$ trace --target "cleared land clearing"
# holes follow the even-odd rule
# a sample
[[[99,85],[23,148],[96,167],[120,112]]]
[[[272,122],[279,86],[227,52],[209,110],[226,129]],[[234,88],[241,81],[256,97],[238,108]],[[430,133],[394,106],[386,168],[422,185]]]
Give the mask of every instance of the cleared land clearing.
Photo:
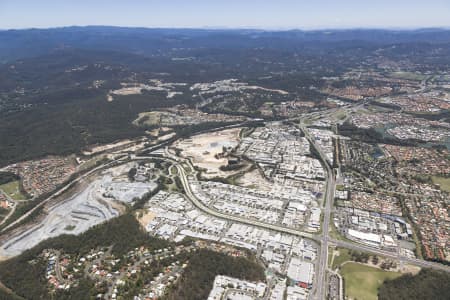
[[[358,263],[349,262],[342,265],[340,272],[344,279],[346,296],[350,299],[378,300],[377,294],[379,288],[385,280],[390,280],[401,276],[401,273],[384,271],[380,269],[363,265]]]
[[[432,180],[434,184],[438,184],[439,185],[441,190],[443,191],[450,192],[450,178],[441,177],[437,176],[432,176]]]
[[[108,150],[110,150],[118,147],[122,147],[128,144],[134,143],[133,142],[133,141],[126,139],[127,140],[122,140],[115,143],[106,144],[102,145],[93,146],[90,148],[84,151],[83,150],[83,155],[91,155]]]
[[[228,162],[227,158],[216,158],[215,155],[222,153],[223,147],[229,147],[233,148],[237,146],[239,142],[239,133],[242,128],[235,128],[192,136],[191,138],[177,141],[174,145],[174,147],[182,150],[182,156],[191,158],[194,165],[195,166],[205,170],[202,174],[204,178],[210,178],[218,176],[225,177],[240,171],[230,172],[224,172],[219,169],[222,166],[227,165]]]
[[[273,188],[272,187],[273,184],[263,177],[258,169],[255,169],[245,173],[243,175],[237,178],[236,183],[241,186],[249,188],[257,188],[258,190],[265,191],[269,191]]]
[[[137,119],[133,121],[133,124],[137,126],[152,126],[159,125],[161,118],[162,113],[160,112],[144,112],[139,114]]]
[[[164,141],[165,141],[175,136],[177,134],[174,132],[170,133],[169,133],[161,136],[156,139],[161,142]]]
[[[157,215],[153,212],[149,211],[147,212],[141,212],[142,215],[141,216],[138,212],[137,217],[138,221],[141,225],[143,228],[147,228],[148,224],[153,221],[153,220]]]
[[[80,170],[84,170],[88,169],[93,168],[99,163],[103,160],[107,159],[108,155],[106,154],[101,154],[94,156],[87,160],[78,159],[79,164],[78,169]]]
[[[0,185],[0,189],[10,197],[15,200],[25,200],[26,198],[26,196],[21,193],[19,186],[19,181],[13,181],[2,185]]]

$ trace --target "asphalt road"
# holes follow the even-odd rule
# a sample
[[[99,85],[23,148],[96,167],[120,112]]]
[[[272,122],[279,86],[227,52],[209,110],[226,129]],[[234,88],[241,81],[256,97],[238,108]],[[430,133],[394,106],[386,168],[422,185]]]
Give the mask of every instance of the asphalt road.
[[[329,236],[329,229],[334,198],[335,188],[335,178],[334,171],[328,163],[322,150],[315,144],[313,139],[307,133],[306,129],[302,128],[306,134],[307,137],[316,149],[325,165],[327,170],[327,186],[323,214],[324,215],[322,227],[322,232],[320,236],[285,227],[247,219],[242,217],[225,214],[212,209],[203,204],[195,195],[192,191],[184,169],[176,160],[170,159],[176,165],[179,175],[187,196],[192,203],[199,209],[208,214],[224,219],[280,232],[287,233],[311,239],[321,243],[316,280],[317,283],[313,291],[314,299],[320,300],[325,299],[327,288],[326,276],[328,259],[328,249],[329,243],[338,246],[366,252],[400,260],[400,261],[421,267],[425,267],[450,272],[450,267],[441,264],[413,258],[404,257],[392,252],[360,244],[331,239]]]
[[[361,251],[378,255],[394,259],[397,259],[405,263],[421,267],[427,268],[431,268],[447,272],[450,272],[450,267],[442,264],[423,260],[415,258],[411,258],[399,255],[397,252],[392,252],[373,247],[355,243],[340,240],[332,239],[328,239],[329,242],[337,246],[349,249]]]
[[[28,217],[35,211],[56,197],[60,196],[69,189],[73,185],[82,181],[98,171],[105,168],[112,167],[114,164],[126,162],[128,159],[127,155],[118,157],[118,158],[98,166],[81,175],[75,179],[69,182],[56,191],[51,195],[47,198],[43,200],[29,211],[1,230],[3,232],[8,229],[18,224]],[[156,145],[148,147],[140,151],[152,151],[161,147],[167,144],[167,141]]]
[[[326,194],[324,198],[323,219],[322,228],[320,252],[317,271],[315,290],[313,290],[316,299],[321,300],[325,298],[327,287],[326,273],[328,260],[328,250],[329,230],[329,226],[335,191],[335,177],[334,172],[321,148],[316,144],[304,126],[300,125],[300,127],[305,134],[306,137],[316,150],[327,170],[327,183]]]
[[[106,167],[111,166],[119,161],[119,158],[118,160],[114,160],[103,165],[97,167],[85,173],[62,187],[57,191],[47,198],[42,201],[30,210],[1,230],[1,232],[2,232],[12,227],[21,222],[28,217],[35,211],[39,208],[43,206],[51,200],[67,191],[72,185],[80,182],[84,179],[101,169]]]
[[[219,218],[259,227],[284,233],[290,234],[307,238],[311,239],[315,239],[313,234],[273,224],[262,222],[256,220],[252,220],[241,217],[222,213],[218,211],[212,209],[203,204],[195,195],[192,191],[184,169],[178,164],[176,164],[180,178],[187,196],[192,203],[199,209],[207,214],[212,215]]]
[[[242,217],[225,214],[210,208],[203,204],[195,195],[192,190],[184,168],[176,160],[168,158],[163,158],[172,162],[177,169],[187,197],[197,208],[206,213],[213,216],[224,219],[275,231],[299,236],[317,241],[321,243],[317,272],[315,289],[312,293],[315,299],[324,300],[327,288],[326,275],[328,256],[328,244],[330,243],[337,246],[362,251],[396,259],[413,265],[441,270],[450,272],[450,267],[441,264],[414,258],[403,257],[396,253],[360,244],[352,243],[329,238],[329,226],[333,204],[335,188],[335,176],[332,168],[327,162],[326,157],[320,148],[314,142],[314,140],[303,126],[300,126],[308,139],[316,149],[325,165],[327,170],[327,184],[323,214],[322,234],[317,235],[273,224],[247,219]],[[44,200],[38,205],[4,229],[8,228],[17,224],[26,218],[34,211],[49,201],[65,192],[72,184],[77,183],[103,168],[112,166],[116,163],[120,163],[128,161],[128,157],[122,157],[95,168],[81,175],[60,189],[48,198]],[[168,143],[167,141],[145,149],[139,153],[148,152],[160,148]],[[131,160],[139,160],[155,157],[149,156],[131,158]]]

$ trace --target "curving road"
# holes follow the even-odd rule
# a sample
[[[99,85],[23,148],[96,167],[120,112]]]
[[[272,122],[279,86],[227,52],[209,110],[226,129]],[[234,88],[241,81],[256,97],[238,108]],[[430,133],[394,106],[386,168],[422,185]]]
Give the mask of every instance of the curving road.
[[[334,198],[336,180],[334,172],[320,147],[315,144],[314,140],[309,134],[306,128],[301,125],[300,128],[304,131],[307,138],[317,151],[327,170],[327,184],[326,193],[324,199],[322,233],[317,235],[273,224],[252,220],[237,216],[222,213],[212,209],[201,202],[192,191],[188,178],[184,169],[178,162],[180,161],[178,157],[165,158],[175,164],[187,197],[197,208],[206,213],[220,218],[241,223],[276,231],[304,237],[317,241],[321,243],[316,280],[317,283],[313,292],[314,298],[320,300],[326,299],[327,283],[326,277],[328,258],[328,246],[331,244],[342,247],[366,252],[399,260],[408,264],[450,272],[450,267],[441,264],[414,258],[405,257],[396,253],[373,247],[360,244],[337,240],[333,239],[329,237],[329,229]]]
[[[315,299],[322,300],[326,298],[327,283],[326,278],[328,255],[328,244],[330,243],[337,246],[366,252],[396,259],[406,263],[422,267],[432,268],[445,271],[450,273],[450,267],[441,264],[418,259],[401,256],[397,253],[392,252],[360,244],[333,239],[329,237],[329,227],[333,205],[335,189],[335,176],[334,171],[320,147],[316,144],[306,128],[301,123],[300,127],[311,144],[314,147],[327,170],[327,177],[326,192],[323,205],[323,218],[322,231],[320,235],[310,233],[274,224],[267,223],[256,220],[251,220],[244,217],[226,214],[222,213],[207,206],[200,201],[193,192],[185,170],[182,166],[178,157],[156,157],[172,162],[176,168],[187,197],[197,208],[207,214],[223,219],[284,233],[295,235],[314,240],[321,243],[317,270],[316,283],[314,289],[311,294]],[[151,158],[155,158],[156,156],[147,155],[145,156],[131,157],[123,156],[95,168],[81,175],[66,185],[8,226],[4,230],[21,222],[37,209],[49,201],[62,194],[74,184],[79,182],[101,169],[109,167],[117,163],[121,163],[133,160],[141,160]],[[141,155],[160,148],[172,142],[173,141],[165,141],[165,142],[146,148],[136,153]],[[185,161],[189,164],[189,160]]]
[[[247,219],[243,217],[232,215],[222,213],[216,210],[210,208],[201,202],[195,195],[192,191],[191,187],[187,178],[185,171],[179,164],[175,164],[185,191],[186,195],[189,199],[197,208],[206,213],[212,215],[216,217],[249,225],[251,225],[280,232],[290,234],[307,238],[312,239],[317,239],[313,234],[273,224]]]
[[[18,224],[27,218],[35,211],[56,197],[60,196],[75,184],[80,182],[87,178],[96,172],[102,169],[111,167],[115,164],[119,163],[123,163],[129,160],[127,155],[125,154],[119,156],[115,159],[108,162],[100,165],[80,175],[76,178],[72,180],[60,188],[47,198],[43,200],[29,211],[1,230],[0,233],[5,231],[10,228]],[[141,152],[146,151],[153,151],[168,144],[168,140],[159,144],[142,149]]]
[[[332,239],[328,239],[329,242],[337,246],[341,247],[365,252],[379,255],[394,259],[397,259],[403,262],[413,265],[426,268],[431,268],[447,272],[450,272],[450,267],[439,263],[413,258],[402,256],[395,252],[392,252],[377,248],[360,244],[340,240]]]

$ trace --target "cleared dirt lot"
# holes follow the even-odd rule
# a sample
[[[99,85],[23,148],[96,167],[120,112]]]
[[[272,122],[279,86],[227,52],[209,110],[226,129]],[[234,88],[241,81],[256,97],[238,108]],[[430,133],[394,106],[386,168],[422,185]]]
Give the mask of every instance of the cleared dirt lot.
[[[191,138],[177,141],[174,145],[174,147],[182,150],[182,156],[191,158],[193,165],[206,170],[202,175],[206,178],[209,178],[217,176],[229,176],[233,172],[224,172],[220,170],[220,166],[227,165],[227,158],[220,158],[218,159],[214,156],[222,152],[223,147],[229,147],[233,148],[237,146],[239,142],[239,133],[242,128],[234,128],[220,131],[192,136]]]
[[[144,228],[146,228],[149,223],[156,217],[156,214],[154,212],[148,211],[150,212],[142,212],[142,216],[141,216],[137,218],[139,222],[142,226]]]
[[[258,190],[265,191],[271,191],[273,184],[263,177],[258,169],[254,169],[254,170],[245,173],[240,177],[236,180],[236,183],[241,186],[249,188],[257,188]]]

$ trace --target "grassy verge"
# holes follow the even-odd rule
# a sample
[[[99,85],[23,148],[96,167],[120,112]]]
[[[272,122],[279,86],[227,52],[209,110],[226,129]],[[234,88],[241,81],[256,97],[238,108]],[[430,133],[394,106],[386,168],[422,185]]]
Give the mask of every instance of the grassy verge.
[[[330,229],[329,234],[332,238],[339,240],[350,242],[355,242],[351,240],[342,235],[338,230],[335,225],[333,219],[333,215],[331,215],[331,217],[329,229]]]
[[[17,200],[23,200],[27,199],[25,195],[20,191],[19,181],[15,180],[17,181],[14,181],[0,185],[0,189],[2,190],[12,198],[12,199]]]
[[[330,268],[333,261],[333,252],[334,248],[333,247],[329,247],[328,250],[328,264],[327,264]]]
[[[390,272],[356,263],[350,262],[342,266],[340,272],[344,279],[344,281],[346,296],[352,299],[377,300],[378,290],[385,280],[391,280],[401,276],[401,274],[396,272]]]
[[[177,171],[176,167],[170,167],[170,174],[173,175],[177,175],[178,173],[178,169]]]
[[[333,260],[333,264],[331,266],[332,269],[334,270],[343,264],[344,262],[351,261],[351,256],[349,250],[344,248],[339,248],[333,251],[339,251],[339,254],[335,255]]]

